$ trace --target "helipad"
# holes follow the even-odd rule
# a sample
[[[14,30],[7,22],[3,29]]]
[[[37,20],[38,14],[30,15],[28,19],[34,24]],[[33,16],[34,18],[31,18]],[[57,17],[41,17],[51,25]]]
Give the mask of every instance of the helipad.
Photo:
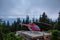
[[[29,39],[33,40],[31,39],[35,39],[44,38],[42,37],[50,38],[48,37],[52,34],[50,33],[43,32],[37,31],[18,31],[15,33],[24,37],[25,38]]]

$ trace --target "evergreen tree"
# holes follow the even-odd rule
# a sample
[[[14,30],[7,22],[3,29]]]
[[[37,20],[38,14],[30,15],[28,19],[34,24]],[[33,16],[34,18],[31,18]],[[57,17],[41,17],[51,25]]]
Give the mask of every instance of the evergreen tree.
[[[21,24],[20,26],[21,21],[20,18],[17,18],[17,30],[21,30]]]
[[[0,40],[3,40],[2,35],[2,31],[0,29]]]
[[[5,20],[2,24],[2,32],[5,33],[6,33],[6,24]]]
[[[2,26],[2,31],[3,33],[7,33],[11,31],[10,28],[9,22],[8,20],[7,25],[5,21],[3,21]]]
[[[51,40],[60,40],[60,31],[57,30],[53,30],[51,37]]]
[[[3,22],[1,18],[0,19],[0,28]]]
[[[42,17],[40,14],[39,22],[49,23],[49,19],[45,13],[44,11],[42,15]]]
[[[14,21],[14,23],[12,25],[12,31],[16,31],[17,25],[16,21]]]
[[[42,18],[42,17],[40,14],[39,21],[40,22]]]
[[[39,24],[41,29],[43,30],[47,30],[51,27],[47,25],[50,24],[50,20],[45,13],[44,11],[42,15],[40,15],[39,20],[39,22],[42,22]]]
[[[6,28],[7,28],[7,32],[11,32],[11,26],[9,22],[10,21],[7,21]]]
[[[60,30],[60,11],[59,13],[58,22],[56,24],[54,28],[58,30]]]
[[[8,20],[7,23],[7,27],[10,27],[10,24]]]
[[[26,19],[26,24],[30,23],[29,22],[29,16],[27,14]]]
[[[6,23],[7,22],[3,21],[2,26],[5,27],[6,27]]]
[[[22,23],[25,24],[26,22],[24,18]]]
[[[60,26],[60,11],[59,13],[58,22],[58,26]]]
[[[0,40],[3,40],[2,35],[2,27],[1,22],[2,24],[2,19],[0,17]]]
[[[35,20],[35,19],[33,18],[32,20],[34,24]]]
[[[29,20],[29,23],[31,23],[31,20]]]
[[[18,24],[22,22],[21,21],[20,18],[17,18],[17,22]]]
[[[37,18],[35,22],[36,22],[37,24],[38,20]]]

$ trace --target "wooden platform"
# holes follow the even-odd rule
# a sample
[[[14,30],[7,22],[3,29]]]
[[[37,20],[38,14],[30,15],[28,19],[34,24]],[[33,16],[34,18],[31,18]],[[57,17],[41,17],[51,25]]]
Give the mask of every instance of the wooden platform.
[[[36,32],[32,31],[33,32],[29,31],[17,31],[16,34],[20,35],[27,39],[32,40],[42,39],[43,38],[45,40],[47,40],[47,38],[50,39],[51,33],[40,32],[38,31],[39,32],[35,31]]]

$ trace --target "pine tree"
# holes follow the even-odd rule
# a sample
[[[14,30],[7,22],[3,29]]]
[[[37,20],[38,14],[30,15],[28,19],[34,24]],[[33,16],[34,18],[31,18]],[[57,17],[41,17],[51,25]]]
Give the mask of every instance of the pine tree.
[[[59,30],[60,30],[60,11],[59,14],[57,21],[55,23],[53,28]]]
[[[60,24],[60,12],[59,12],[58,23],[59,26]]]
[[[3,40],[2,35],[2,31],[0,29],[0,40]]]
[[[19,24],[21,22],[20,18],[17,18],[17,23]]]
[[[36,21],[34,20],[36,19],[32,18],[33,23]]]
[[[27,14],[26,19],[26,24],[30,23],[29,22],[29,16]]]
[[[40,14],[39,21],[40,22],[42,17],[41,16]]]
[[[40,26],[40,28],[44,30],[46,30],[50,28],[50,26],[46,24],[50,24],[50,20],[45,13],[44,11],[42,15],[40,15],[39,20],[40,23],[41,21]]]
[[[2,27],[1,22],[2,24],[2,19],[0,17],[0,40],[3,40],[2,35]]]
[[[12,31],[16,31],[17,25],[16,21],[14,21],[14,23],[12,25]]]
[[[6,27],[6,23],[7,22],[3,21],[2,26],[5,27]]]
[[[1,17],[0,20],[0,26],[1,28],[2,21]]]
[[[26,22],[24,18],[22,23],[25,24]]]
[[[42,17],[40,14],[39,22],[49,23],[47,22],[48,20],[48,18],[46,14],[45,13],[44,11],[42,15]]]
[[[60,11],[59,13],[58,21],[57,28],[59,31],[60,29]]]
[[[7,23],[7,27],[10,27],[10,24],[8,20]]]
[[[31,20],[29,20],[29,23],[31,23]]]
[[[21,21],[20,18],[17,18],[17,30],[21,30],[21,24],[20,26]]]
[[[11,26],[8,20],[6,26],[7,31],[6,29],[7,32],[11,32]]]
[[[37,24],[38,20],[37,18],[35,22],[36,22]]]

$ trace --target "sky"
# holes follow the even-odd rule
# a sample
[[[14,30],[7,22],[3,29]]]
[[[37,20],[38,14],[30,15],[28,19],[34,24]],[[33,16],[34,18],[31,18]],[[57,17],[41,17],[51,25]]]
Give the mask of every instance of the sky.
[[[0,17],[3,18],[18,18],[16,17],[25,18],[27,14],[28,15],[29,15],[30,18],[36,17],[34,18],[39,18],[39,17],[44,11],[48,16],[48,17],[53,19],[54,21],[58,16],[58,14],[60,10],[60,0],[0,0]]]

